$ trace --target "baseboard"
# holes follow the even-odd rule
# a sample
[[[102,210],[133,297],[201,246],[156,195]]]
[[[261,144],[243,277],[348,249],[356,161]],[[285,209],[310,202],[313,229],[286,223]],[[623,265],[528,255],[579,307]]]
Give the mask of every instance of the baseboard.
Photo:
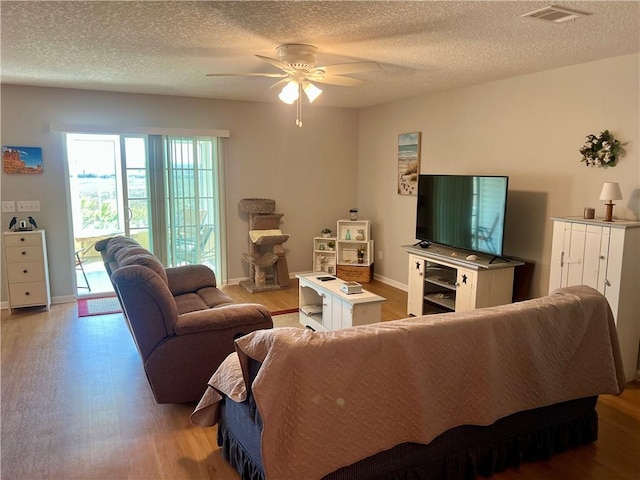
[[[385,284],[403,291],[404,292],[408,291],[408,286],[404,283],[396,282],[396,281],[378,274],[374,272],[373,278]],[[242,278],[231,278],[226,282],[221,285],[238,285],[245,280],[249,280],[249,277],[244,277]],[[294,279],[298,274],[313,273],[310,271],[306,272],[295,272],[289,274],[289,278]]]
[[[222,286],[227,285],[236,285],[240,284],[241,281],[245,281],[249,280],[249,277],[240,277],[242,278],[227,279],[227,281],[223,283],[221,283]],[[292,279],[296,279],[295,275],[297,274],[312,273],[309,271],[307,272],[290,272],[289,274],[289,278]],[[271,278],[268,275],[267,278]]]
[[[407,285],[388,278],[378,274],[377,275],[374,271],[374,279],[381,282],[385,284],[406,292],[407,290],[408,292],[408,287]]]
[[[75,303],[77,301],[75,296],[71,295],[68,295],[64,296],[60,296],[52,297],[51,301],[51,305],[56,304]],[[8,309],[9,307],[8,301],[4,301],[0,302],[0,309]]]
[[[393,280],[378,274],[374,273],[374,279],[388,285],[403,291],[408,291],[408,287],[407,285]],[[228,279],[228,281],[222,285],[238,285],[242,281],[248,280],[248,277],[242,277],[242,278]],[[298,272],[290,273],[289,278],[294,279],[296,274],[301,274],[312,273],[310,270],[305,272]]]
[[[64,296],[58,296],[52,297],[52,304],[57,304],[74,303],[77,301],[76,297],[73,295],[66,295]]]

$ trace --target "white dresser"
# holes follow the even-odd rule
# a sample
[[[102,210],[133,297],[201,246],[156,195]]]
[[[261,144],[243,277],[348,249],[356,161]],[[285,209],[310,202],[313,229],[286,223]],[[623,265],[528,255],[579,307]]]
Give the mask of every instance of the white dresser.
[[[552,252],[550,271],[549,290],[572,285],[587,285],[597,290],[605,296],[609,303],[615,319],[626,379],[630,381],[636,377],[640,336],[640,222],[617,220],[613,222],[606,222],[602,220],[589,220],[578,217],[554,217]]]
[[[7,232],[3,234],[4,253],[8,291],[9,306],[10,310],[23,307],[44,306],[49,310],[51,303],[51,299],[45,234],[44,230]]]

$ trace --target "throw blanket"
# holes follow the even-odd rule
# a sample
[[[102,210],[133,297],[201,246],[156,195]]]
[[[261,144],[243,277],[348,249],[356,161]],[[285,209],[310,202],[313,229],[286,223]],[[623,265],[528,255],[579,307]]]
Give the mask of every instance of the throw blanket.
[[[192,415],[193,423],[213,425],[217,420],[218,390],[237,402],[246,398],[246,357],[263,362],[251,388],[263,420],[262,455],[266,479],[319,478],[337,469],[404,442],[428,443],[444,431],[463,424],[486,425],[515,412],[598,394],[620,394],[625,383],[613,318],[606,299],[593,289],[584,286],[561,289],[546,297],[514,304],[465,312],[426,316],[326,332],[289,328],[256,331],[237,340],[237,354],[232,354],[213,376],[208,390]]]

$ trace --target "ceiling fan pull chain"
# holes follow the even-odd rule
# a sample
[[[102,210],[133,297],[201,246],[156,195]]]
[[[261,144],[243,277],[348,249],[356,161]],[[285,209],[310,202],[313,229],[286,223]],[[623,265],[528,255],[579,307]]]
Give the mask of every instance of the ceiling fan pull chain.
[[[299,91],[299,95],[297,101],[297,114],[296,125],[302,129],[302,88],[301,83],[298,84]]]

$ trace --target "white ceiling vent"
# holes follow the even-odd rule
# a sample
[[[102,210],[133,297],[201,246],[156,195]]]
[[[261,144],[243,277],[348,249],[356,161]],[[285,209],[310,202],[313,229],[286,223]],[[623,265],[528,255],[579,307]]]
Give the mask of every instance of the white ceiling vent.
[[[524,17],[528,17],[555,23],[561,23],[574,20],[581,17],[589,15],[589,13],[572,10],[555,6],[551,6],[533,11],[521,16]]]

